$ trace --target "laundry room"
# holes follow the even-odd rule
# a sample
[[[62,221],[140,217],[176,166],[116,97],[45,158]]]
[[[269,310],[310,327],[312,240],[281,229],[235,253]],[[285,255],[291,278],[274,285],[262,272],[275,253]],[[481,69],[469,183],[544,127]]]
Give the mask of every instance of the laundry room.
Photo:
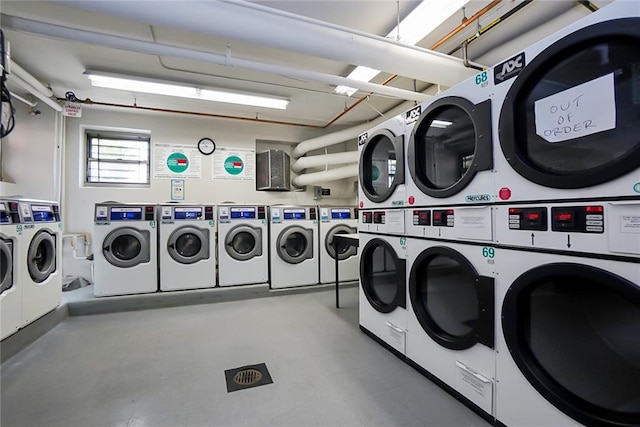
[[[2,0],[0,10],[0,426],[401,426],[640,426],[640,168],[640,2],[635,0],[378,0],[36,1]]]

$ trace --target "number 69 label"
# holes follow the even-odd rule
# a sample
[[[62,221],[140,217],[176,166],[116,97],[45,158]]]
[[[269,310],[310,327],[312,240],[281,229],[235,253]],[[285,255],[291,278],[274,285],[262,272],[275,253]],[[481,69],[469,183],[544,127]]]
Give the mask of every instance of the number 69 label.
[[[495,256],[495,249],[492,247],[483,247],[482,250],[482,255],[484,258],[488,258],[493,259]]]

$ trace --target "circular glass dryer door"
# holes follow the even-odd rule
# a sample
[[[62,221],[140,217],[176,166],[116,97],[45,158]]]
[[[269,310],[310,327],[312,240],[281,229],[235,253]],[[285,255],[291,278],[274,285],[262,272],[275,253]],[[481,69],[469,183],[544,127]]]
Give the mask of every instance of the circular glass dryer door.
[[[150,232],[147,230],[140,230],[129,227],[123,227],[114,230],[105,237],[102,248],[105,259],[111,264],[117,267],[124,268],[130,268],[150,261]]]
[[[238,225],[229,231],[225,239],[225,249],[228,255],[233,259],[240,261],[246,261],[258,256],[262,256],[262,230],[263,229],[246,225]]]
[[[27,266],[29,274],[32,280],[37,283],[43,282],[52,274],[56,271],[56,236],[45,230],[39,230],[32,239],[29,246],[27,256]]]
[[[337,256],[339,261],[345,260],[357,254],[357,249],[356,247],[339,243],[335,249],[334,246],[334,236],[337,234],[352,234],[357,233],[357,229],[343,224],[339,224],[331,228],[327,233],[325,241],[325,248],[330,257],[335,260]]]
[[[637,335],[640,330],[640,286],[610,272],[583,264],[557,263],[536,267],[519,276],[511,285],[504,300],[502,310],[502,327],[507,346],[517,366],[533,387],[551,403],[568,415],[586,425],[637,426],[640,419],[640,340]]]
[[[463,98],[457,97],[445,97],[429,105],[422,113],[412,132],[408,147],[408,166],[412,177],[416,185],[423,193],[436,198],[448,197],[459,192],[467,186],[479,171],[493,168],[492,155],[491,106],[490,99],[476,105]]]
[[[627,18],[603,22],[587,27],[568,36],[551,45],[531,61],[516,78],[505,99],[500,114],[499,128],[501,148],[507,160],[516,172],[528,180],[546,187],[567,189],[589,187],[607,182],[640,167],[640,134],[637,127],[640,119],[640,18]]]
[[[277,239],[277,248],[278,256],[285,262],[291,264],[298,264],[313,257],[313,231],[300,226],[295,225],[286,228],[280,233]]]
[[[167,250],[172,259],[182,264],[192,264],[209,258],[209,230],[190,226],[184,226],[173,231],[169,237],[167,243]]]
[[[10,240],[0,239],[0,294],[11,288],[13,285],[13,242]]]
[[[383,313],[390,313],[399,307],[406,308],[406,261],[400,258],[390,244],[383,239],[375,238],[368,242],[362,250],[360,258],[360,278],[363,291],[371,306],[377,311]]]
[[[397,136],[389,130],[383,129],[369,135],[360,155],[360,162],[359,179],[361,187],[367,199],[373,202],[380,203],[390,198],[398,185],[404,184],[404,156],[403,135]]]
[[[480,343],[490,348],[494,348],[494,278],[479,276],[471,263],[461,253],[446,247],[432,247],[422,252],[416,259],[411,269],[409,281],[409,290],[412,306],[418,321],[426,333],[435,341],[443,347],[454,350],[463,350]]]

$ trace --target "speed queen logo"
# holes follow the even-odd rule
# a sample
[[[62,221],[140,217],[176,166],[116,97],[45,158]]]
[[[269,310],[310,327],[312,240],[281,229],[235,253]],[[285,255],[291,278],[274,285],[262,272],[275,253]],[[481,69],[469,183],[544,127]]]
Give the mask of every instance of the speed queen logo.
[[[508,80],[516,76],[521,72],[525,65],[525,57],[523,52],[499,64],[494,67],[494,84],[496,85]]]

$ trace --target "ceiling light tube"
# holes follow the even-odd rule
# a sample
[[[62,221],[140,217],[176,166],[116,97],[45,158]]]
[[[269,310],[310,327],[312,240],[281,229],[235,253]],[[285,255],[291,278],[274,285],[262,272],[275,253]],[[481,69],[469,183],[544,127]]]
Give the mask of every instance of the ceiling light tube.
[[[286,109],[288,105],[289,101],[285,99],[260,96],[228,92],[205,89],[189,86],[148,81],[136,79],[118,77],[90,72],[87,75],[91,82],[92,86],[97,87],[168,96],[179,97],[225,103],[229,103],[277,109]]]

